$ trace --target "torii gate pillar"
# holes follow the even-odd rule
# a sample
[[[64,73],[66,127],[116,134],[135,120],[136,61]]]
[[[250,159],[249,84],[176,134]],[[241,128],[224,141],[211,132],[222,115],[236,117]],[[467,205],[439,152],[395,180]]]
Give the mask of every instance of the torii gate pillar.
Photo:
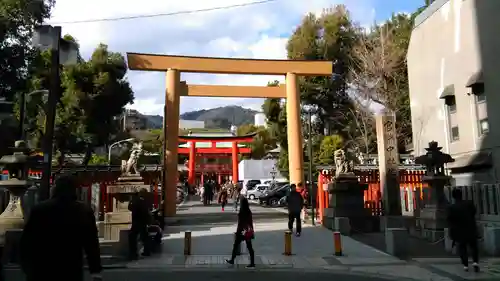
[[[287,130],[287,134],[289,161],[289,173],[290,183],[294,183],[296,184],[304,182],[303,155],[303,149],[301,128],[300,109],[300,95],[298,87],[298,76],[293,73],[286,73],[286,96]]]
[[[166,169],[164,169],[165,186],[163,187],[165,196],[165,204],[163,204],[163,213],[165,217],[171,217],[176,215],[176,196],[177,176],[171,176],[178,174],[178,165],[177,161],[178,157],[178,141],[180,106],[180,92],[181,88],[180,79],[180,71],[173,69],[168,69],[166,75],[166,93],[165,97],[166,115],[166,121],[163,128],[166,132],[167,137],[165,141],[167,142],[165,156]]]

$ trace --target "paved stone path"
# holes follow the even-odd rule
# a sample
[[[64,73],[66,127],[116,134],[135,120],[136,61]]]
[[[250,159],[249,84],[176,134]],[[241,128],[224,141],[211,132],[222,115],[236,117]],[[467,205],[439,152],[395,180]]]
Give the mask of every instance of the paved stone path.
[[[364,276],[375,276],[399,279],[439,281],[466,280],[486,280],[500,278],[500,260],[490,259],[481,264],[482,272],[478,274],[471,272],[465,273],[459,263],[458,258],[446,259],[416,259],[408,261],[404,261],[347,237],[342,237],[343,253],[341,257],[334,256],[332,232],[321,227],[305,225],[302,237],[292,237],[292,256],[284,256],[284,232],[286,228],[286,220],[269,219],[255,220],[255,226],[256,237],[253,241],[256,257],[257,271],[290,271],[325,272],[344,274],[358,274]],[[195,270],[213,270],[217,271],[248,270],[244,268],[250,261],[244,245],[242,244],[243,254],[238,257],[234,266],[225,264],[225,259],[229,259],[236,223],[207,223],[199,226],[188,225],[184,226],[170,227],[164,239],[164,249],[162,255],[129,263],[125,266],[132,269],[162,269],[174,271]],[[192,256],[183,256],[184,231],[192,231]]]
[[[333,280],[352,281],[379,281],[396,280],[395,278],[387,279],[382,276],[373,276],[346,272],[320,271],[296,271],[274,270],[270,271],[256,270],[232,270],[218,271],[202,269],[177,271],[156,269],[119,269],[115,270],[103,271],[103,280],[108,281],[128,281],[161,280],[206,281],[232,281],[236,280],[241,281],[275,281],[279,280],[296,281],[302,281],[312,279],[318,281],[329,281]],[[7,271],[6,280],[11,281],[24,281],[25,279],[20,271]],[[90,281],[89,276],[86,276],[85,281]],[[405,281],[406,279],[399,278],[398,281]]]

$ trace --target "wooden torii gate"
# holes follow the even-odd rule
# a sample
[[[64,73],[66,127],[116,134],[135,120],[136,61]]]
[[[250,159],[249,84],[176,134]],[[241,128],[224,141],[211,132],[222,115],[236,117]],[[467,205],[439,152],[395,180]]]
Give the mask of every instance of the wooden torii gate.
[[[303,182],[304,177],[303,160],[303,153],[300,111],[300,95],[298,81],[299,76],[331,76],[333,72],[333,63],[328,61],[276,60],[239,59],[204,57],[172,56],[164,55],[133,53],[127,53],[128,66],[130,70],[155,71],[166,71],[166,80],[164,137],[167,143],[165,154],[164,185],[165,197],[164,216],[169,217],[175,216],[176,210],[176,204],[175,200],[177,177],[179,112],[180,96],[229,97],[262,98],[286,98],[288,147],[290,179],[291,183]],[[180,80],[180,72],[193,73],[264,75],[285,75],[287,84],[274,87],[219,86],[199,85],[187,85]]]

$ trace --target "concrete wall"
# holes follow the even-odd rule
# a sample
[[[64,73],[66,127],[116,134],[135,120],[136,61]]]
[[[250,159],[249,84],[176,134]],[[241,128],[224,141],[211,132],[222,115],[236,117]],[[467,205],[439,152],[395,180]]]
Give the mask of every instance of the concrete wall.
[[[264,113],[256,113],[254,117],[254,125],[257,126],[267,126],[266,117]]]
[[[494,163],[498,163],[500,138],[492,138],[493,131],[498,130],[499,110],[493,110],[500,102],[496,94],[500,89],[500,82],[493,83],[496,77],[490,72],[500,74],[500,64],[496,64],[487,70],[483,65],[490,55],[498,57],[500,46],[497,41],[496,53],[487,54],[482,51],[480,41],[490,37],[497,37],[497,28],[480,27],[478,23],[477,4],[482,1],[498,8],[480,16],[484,20],[499,18],[500,1],[490,0],[437,0],[432,4],[417,18],[410,42],[407,57],[413,132],[413,141],[415,154],[419,155],[425,152],[428,142],[434,140],[439,142],[445,152],[449,153],[455,158],[467,158],[470,163],[477,153],[487,151],[493,154]],[[470,77],[481,70],[484,74],[484,80],[486,101],[479,101],[466,85]],[[498,167],[496,164],[496,168],[469,175],[457,175],[458,178],[468,178],[464,182],[476,180],[475,174],[482,173],[481,180],[495,181]],[[450,85],[454,90],[456,110],[451,110],[440,97]],[[482,135],[479,120],[488,118],[489,133]],[[458,128],[459,138],[454,138],[452,132],[453,127]]]
[[[179,120],[179,128],[182,129],[190,129],[197,128],[195,129],[201,128],[205,128],[205,123],[204,121],[188,120]]]

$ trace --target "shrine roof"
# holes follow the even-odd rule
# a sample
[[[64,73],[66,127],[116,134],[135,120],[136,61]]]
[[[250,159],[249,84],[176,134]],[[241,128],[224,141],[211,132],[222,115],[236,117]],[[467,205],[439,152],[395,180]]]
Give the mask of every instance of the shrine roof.
[[[212,146],[212,142],[196,142],[195,145],[196,148],[211,148]],[[216,148],[232,148],[232,143],[230,142],[216,142]],[[188,142],[189,143],[179,145],[179,148],[188,148],[190,147],[190,143]],[[240,144],[237,146],[242,148],[247,146],[246,145]]]
[[[196,141],[197,142],[208,142],[212,141],[223,142],[235,142],[233,141],[242,142],[247,142],[252,141],[253,137],[257,135],[257,133],[253,133],[241,136],[236,136],[231,133],[210,133],[210,135],[207,134],[193,133],[192,134],[183,136],[179,136],[179,141],[182,142]],[[197,136],[196,134],[201,134]],[[221,134],[225,134],[226,135],[221,135]]]

